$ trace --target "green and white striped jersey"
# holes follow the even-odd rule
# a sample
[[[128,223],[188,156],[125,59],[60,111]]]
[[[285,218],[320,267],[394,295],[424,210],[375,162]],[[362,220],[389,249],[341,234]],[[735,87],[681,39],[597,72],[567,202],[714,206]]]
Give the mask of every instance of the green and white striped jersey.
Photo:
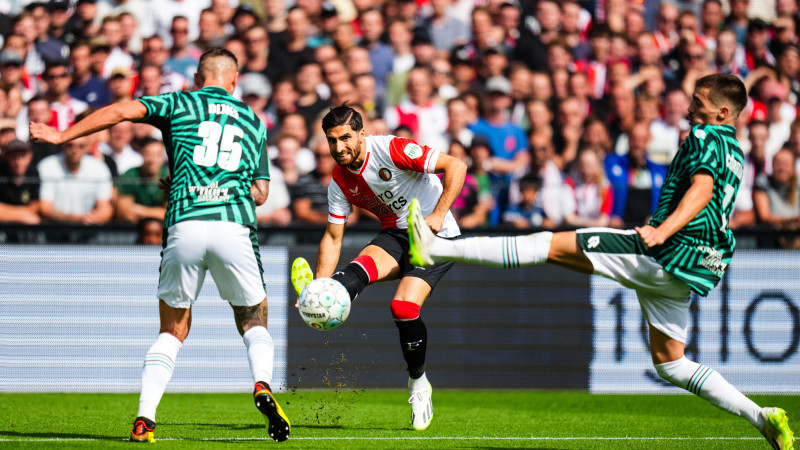
[[[141,121],[155,126],[161,130],[169,161],[172,183],[165,220],[165,228],[185,220],[230,221],[254,228],[256,223],[255,205],[249,191],[254,179],[269,179],[269,160],[266,148],[266,128],[250,107],[236,99],[225,90],[218,87],[207,87],[192,92],[176,92],[139,98],[147,109],[147,116]]]
[[[727,225],[743,174],[744,157],[736,137],[736,128],[730,125],[698,125],[691,130],[670,166],[660,196],[657,208],[649,224],[656,227],[665,221],[668,216],[673,213],[691,185],[691,177],[701,171],[709,173],[715,179],[712,199],[699,214],[661,246],[654,248],[654,256],[665,269],[688,284],[695,291],[704,297],[718,284],[732,258],[736,240]]]

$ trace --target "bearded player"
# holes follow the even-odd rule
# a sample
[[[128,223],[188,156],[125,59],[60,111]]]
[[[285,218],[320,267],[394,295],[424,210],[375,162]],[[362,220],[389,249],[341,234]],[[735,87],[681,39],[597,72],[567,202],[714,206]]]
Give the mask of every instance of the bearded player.
[[[423,269],[409,264],[407,226],[408,204],[412,198],[418,198],[427,226],[443,238],[453,238],[461,233],[449,210],[462,187],[467,166],[459,160],[408,139],[391,136],[366,136],[361,115],[345,104],[331,109],[323,119],[322,124],[331,153],[337,163],[328,188],[329,211],[327,228],[320,243],[316,273],[316,277],[330,277],[342,283],[353,300],[367,285],[379,281],[400,279],[400,284],[389,307],[399,333],[402,352],[409,372],[408,386],[410,395],[412,429],[425,430],[431,422],[433,414],[431,395],[432,389],[425,372],[427,330],[420,316],[420,307],[453,263],[447,262]],[[354,205],[370,211],[378,217],[383,230],[347,265],[336,272],[346,221]],[[297,258],[292,266],[292,282],[298,295],[313,278],[311,269],[303,258]],[[442,183],[435,174],[444,174]]]

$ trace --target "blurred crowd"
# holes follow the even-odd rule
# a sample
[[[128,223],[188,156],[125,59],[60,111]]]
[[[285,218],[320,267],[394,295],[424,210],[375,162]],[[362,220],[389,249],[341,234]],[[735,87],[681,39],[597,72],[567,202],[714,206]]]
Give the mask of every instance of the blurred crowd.
[[[327,223],[327,188],[334,165],[321,129],[321,118],[330,107],[346,101],[362,113],[367,134],[404,136],[463,159],[471,168],[453,210],[462,228],[508,224],[515,227],[630,226],[642,224],[653,212],[669,164],[690,128],[685,118],[696,79],[711,73],[735,74],[744,80],[751,98],[736,127],[746,158],[743,180],[730,222],[733,229],[760,225],[793,229],[800,223],[799,181],[800,125],[796,112],[800,91],[799,9],[797,0],[259,0],[90,0],[37,2],[0,0],[0,221],[37,224],[43,221],[100,224],[115,221],[156,225],[164,216],[165,200],[157,181],[169,172],[159,131],[145,124],[124,123],[56,148],[28,140],[28,123],[35,120],[63,130],[102,105],[193,87],[193,74],[202,51],[222,45],[237,56],[241,74],[235,94],[254,109],[267,125],[272,174],[268,203],[258,208],[259,224]],[[371,220],[363,211],[350,220]]]

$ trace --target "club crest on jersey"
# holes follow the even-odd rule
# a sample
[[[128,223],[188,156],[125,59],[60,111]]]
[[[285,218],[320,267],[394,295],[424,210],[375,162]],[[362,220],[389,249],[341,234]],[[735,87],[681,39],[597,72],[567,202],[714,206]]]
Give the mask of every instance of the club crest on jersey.
[[[381,168],[378,173],[380,178],[384,181],[388,181],[392,179],[392,175],[389,169],[385,168]]]
[[[587,243],[587,247],[591,249],[598,247],[600,243],[600,237],[598,236],[593,236],[589,238]]]
[[[707,133],[702,129],[699,128],[695,130],[694,135],[699,139],[703,140],[707,137]]]
[[[417,144],[413,143],[408,143],[403,150],[409,159],[415,159],[422,156],[423,151],[421,147]]]

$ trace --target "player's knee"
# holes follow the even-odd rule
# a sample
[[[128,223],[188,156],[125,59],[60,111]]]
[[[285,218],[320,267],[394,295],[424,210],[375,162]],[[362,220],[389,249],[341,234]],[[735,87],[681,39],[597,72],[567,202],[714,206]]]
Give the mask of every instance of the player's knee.
[[[417,319],[420,315],[420,306],[412,302],[393,299],[390,306],[394,321],[408,321]]]

